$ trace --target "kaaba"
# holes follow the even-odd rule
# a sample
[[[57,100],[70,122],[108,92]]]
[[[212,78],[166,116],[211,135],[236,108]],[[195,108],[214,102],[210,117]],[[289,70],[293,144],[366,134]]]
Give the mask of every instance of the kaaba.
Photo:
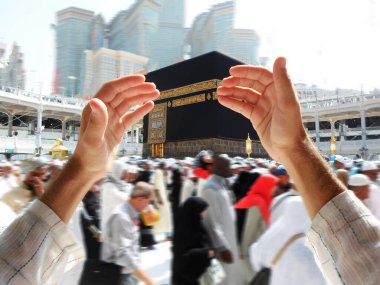
[[[155,83],[161,94],[159,98],[155,100],[155,108],[143,119],[143,157],[171,157],[182,158],[188,156],[194,156],[205,148],[219,154],[223,153],[233,156],[246,156],[246,140],[248,136],[252,139],[252,157],[266,157],[267,155],[260,143],[258,137],[249,120],[241,115],[221,105],[217,100],[216,90],[224,77],[228,77],[230,67],[244,63],[217,52],[212,52],[183,61],[151,72],[146,75],[146,81]]]

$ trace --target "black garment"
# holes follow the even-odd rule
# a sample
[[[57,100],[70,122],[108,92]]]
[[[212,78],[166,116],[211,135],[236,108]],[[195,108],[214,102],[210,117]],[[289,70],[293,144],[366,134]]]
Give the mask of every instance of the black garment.
[[[180,203],[180,199],[183,181],[182,180],[183,173],[182,175],[181,171],[177,168],[172,170],[172,182],[167,186],[170,191],[169,199],[171,203],[172,215],[173,223],[175,229],[177,212]]]
[[[83,199],[84,208],[80,218],[81,220],[81,226],[85,242],[86,259],[90,259],[99,260],[100,251],[100,247],[101,243],[97,240],[95,232],[97,230],[99,230],[100,218],[99,212],[100,210],[100,203],[99,196],[96,192],[88,191]]]
[[[240,172],[238,177],[232,187],[233,192],[236,198],[236,201],[238,201],[247,195],[251,187],[260,176],[260,174],[258,173],[252,173],[245,171],[241,171],[243,172]],[[237,234],[238,242],[240,245],[244,225],[246,217],[247,209],[235,209],[237,221]]]
[[[175,228],[173,240],[172,280],[172,284],[179,285],[199,285],[199,279],[210,264],[210,259],[207,254],[211,248],[212,250],[211,241],[203,225],[201,213],[209,206],[201,197],[190,197],[178,208],[177,224]]]
[[[105,284],[103,280],[109,277],[104,277],[112,265],[106,264],[100,261],[101,242],[96,237],[96,233],[99,229],[100,219],[100,202],[98,193],[92,191],[88,191],[83,199],[84,210],[83,208],[80,218],[81,226],[85,244],[86,259],[79,283],[80,285],[97,284]]]

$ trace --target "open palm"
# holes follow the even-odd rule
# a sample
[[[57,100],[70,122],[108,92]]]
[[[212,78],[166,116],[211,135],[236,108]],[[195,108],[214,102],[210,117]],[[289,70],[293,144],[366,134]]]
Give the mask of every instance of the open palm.
[[[260,137],[261,142],[272,158],[281,161],[281,157],[283,153],[290,153],[296,149],[307,136],[302,123],[300,113],[300,106],[298,102],[297,97],[286,71],[286,59],[281,57],[275,61],[273,73],[265,68],[254,66],[244,65],[232,67],[230,71],[231,76],[223,80],[222,86],[218,88],[219,102],[223,105],[235,111],[240,113],[249,119]]]
[[[101,175],[105,171],[112,160],[118,148],[125,131],[132,125],[138,121],[152,109],[155,103],[151,102],[159,96],[159,92],[153,83],[146,83],[144,75],[131,75],[106,83],[84,109],[82,115],[82,121],[78,143],[73,156],[82,165],[92,174],[97,175]],[[131,108],[137,105],[141,105],[132,112]]]

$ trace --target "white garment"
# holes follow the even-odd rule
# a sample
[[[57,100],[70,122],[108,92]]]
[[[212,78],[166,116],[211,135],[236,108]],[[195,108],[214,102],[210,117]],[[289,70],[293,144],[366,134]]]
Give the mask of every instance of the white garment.
[[[275,223],[278,218],[282,216],[286,207],[286,203],[283,203],[290,197],[296,196],[300,195],[294,190],[292,189],[287,192],[281,194],[273,198],[271,205],[270,222],[271,224]]]
[[[155,233],[167,233],[172,231],[172,222],[170,206],[167,196],[167,192],[164,181],[164,172],[160,169],[156,169],[152,178],[152,183],[156,190],[157,189],[161,199],[162,204],[157,203],[159,215],[160,215],[160,220],[154,225],[153,229]]]
[[[23,185],[11,189],[11,190],[3,194],[1,200],[9,206],[15,213],[20,214],[23,210],[33,199],[33,194],[31,190],[25,189]]]
[[[209,205],[204,221],[205,226],[211,238],[213,245],[217,252],[220,252],[227,249],[231,251],[234,261],[232,264],[228,264],[221,262],[226,274],[226,278],[219,285],[242,285],[242,272],[240,264],[240,260],[238,251],[236,227],[236,221],[235,212],[227,188],[225,188],[227,181],[222,177],[215,175],[211,175],[204,185],[204,188],[201,196]]]
[[[0,234],[14,221],[17,217],[16,213],[6,204],[4,202],[0,201]]]
[[[189,179],[191,178],[186,178],[183,184],[183,185],[180,198],[180,204],[181,204],[185,201],[190,197],[193,195],[194,190],[196,190],[196,185],[193,180]]]
[[[284,244],[294,235],[300,233],[306,233],[310,226],[311,222],[308,216],[302,200],[299,196],[287,197],[283,202],[283,213],[269,228],[250,249],[250,259],[254,269],[257,271],[264,267],[270,267],[275,256]],[[277,264],[272,268],[271,285],[296,285],[300,284],[315,285],[324,285],[328,284],[320,270],[314,257],[312,252],[305,243],[305,236],[293,242],[287,249]]]
[[[108,181],[103,183],[100,187],[101,199],[101,232],[105,227],[105,225],[113,212],[116,208],[127,201],[130,195],[127,192],[121,191],[119,186],[110,181]]]
[[[1,270],[0,279],[0,284],[12,284],[16,285],[31,284],[61,284],[61,281],[64,277],[65,272],[71,272],[78,266],[82,266],[85,256],[83,248],[78,245],[73,235],[69,232],[68,228],[50,208],[40,201],[36,199],[27,210],[6,229],[0,237],[0,266]],[[71,284],[76,284],[77,280],[72,280]]]
[[[7,179],[3,178],[5,177],[0,177],[0,200],[4,194],[12,189],[12,188],[9,184],[7,180]]]
[[[375,217],[380,221],[380,189],[375,183],[371,183],[370,186],[369,197],[365,200],[363,202],[368,208]]]

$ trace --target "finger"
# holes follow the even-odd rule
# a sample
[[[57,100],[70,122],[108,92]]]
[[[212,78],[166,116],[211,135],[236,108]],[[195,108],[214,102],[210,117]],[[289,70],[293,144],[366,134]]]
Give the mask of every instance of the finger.
[[[108,82],[103,85],[94,98],[98,98],[104,102],[108,103],[109,102],[113,100],[116,95],[128,89],[138,85],[144,82],[145,80],[145,75],[136,74],[124,77],[119,78]]]
[[[278,95],[277,98],[278,104],[285,107],[288,106],[294,107],[295,102],[298,102],[298,99],[292,83],[289,76],[287,72],[286,63],[286,58],[280,57],[276,59],[273,67],[274,71],[274,83],[276,91]]]
[[[154,103],[153,101],[149,101],[147,102],[135,110],[135,111],[128,113],[124,116],[122,118],[123,125],[125,130],[124,131],[129,128],[134,124],[136,123],[147,114],[154,108]]]
[[[160,94],[158,90],[145,94],[139,94],[133,97],[128,98],[128,100],[125,100],[115,109],[118,114],[122,115],[128,111],[134,106],[139,105],[145,102],[157,99],[158,98]]]
[[[232,110],[241,114],[247,118],[250,119],[254,110],[254,105],[246,103],[243,102],[235,99],[228,96],[219,96],[218,99],[219,103],[228,108]]]
[[[270,85],[273,80],[273,76],[272,72],[266,69],[266,68],[249,65],[239,65],[230,68],[230,73],[233,77],[246,78],[251,80],[258,81],[265,86]]]
[[[147,70],[143,69],[142,70],[138,70],[138,71],[134,73],[136,74],[140,74],[145,75],[149,72]]]
[[[154,92],[156,89],[156,87],[154,83],[149,83],[145,82],[143,83],[138,85],[130,88],[116,95],[112,101],[111,100],[110,105],[114,108],[115,108],[122,102],[127,98],[136,96],[141,94],[145,94]]]
[[[103,138],[105,131],[107,127],[108,116],[107,109],[103,102],[100,100],[95,98],[90,100],[89,104],[91,111],[89,114],[88,122],[85,130],[84,130],[82,139],[88,142],[93,143],[100,142]]]
[[[227,87],[232,87],[239,86],[244,87],[251,88],[255,90],[260,93],[264,93],[266,86],[259,82],[260,81],[256,81],[249,79],[230,76],[222,80],[222,86]]]
[[[260,93],[255,91],[255,90],[249,88],[239,87],[231,87],[233,88],[222,87],[224,86],[217,88],[217,92],[218,96],[227,96],[231,97],[235,99],[242,100],[251,104],[255,105],[259,99],[261,95]]]

